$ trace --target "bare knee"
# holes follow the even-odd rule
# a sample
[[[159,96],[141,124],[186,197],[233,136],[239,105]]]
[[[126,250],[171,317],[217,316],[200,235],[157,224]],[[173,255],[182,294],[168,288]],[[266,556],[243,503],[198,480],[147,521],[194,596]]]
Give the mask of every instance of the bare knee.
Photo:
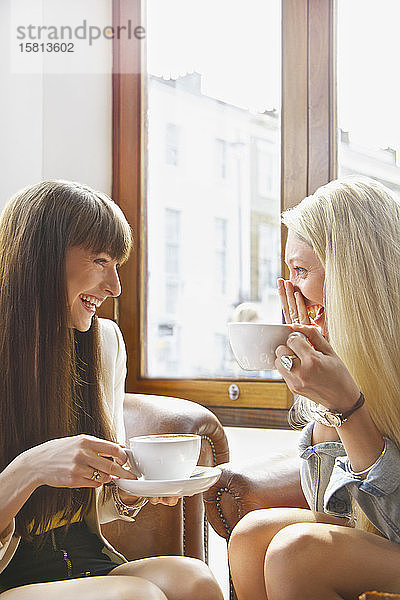
[[[222,593],[208,566],[202,561],[194,558],[184,557],[163,556],[144,559],[121,565],[114,570],[114,575],[133,575],[151,581],[163,590],[168,600],[183,600],[195,598],[199,600],[223,600]]]
[[[257,535],[262,527],[263,533],[264,536],[269,525],[272,525],[279,521],[280,514],[282,509],[276,509],[272,508],[270,509],[265,509],[255,510],[246,514],[237,524],[234,528],[231,535],[229,543],[230,546],[234,545],[240,541],[243,542]]]
[[[266,568],[274,566],[275,567],[286,568],[292,570],[298,565],[306,560],[312,559],[313,555],[317,558],[316,550],[319,539],[318,532],[319,524],[311,523],[295,523],[287,526],[280,530],[274,537],[269,546],[266,556]]]
[[[266,557],[266,563],[279,562],[286,564],[287,568],[293,569],[295,565],[293,565],[292,560],[296,560],[296,565],[302,563],[315,564],[327,559],[327,553],[332,545],[332,541],[330,537],[326,535],[331,527],[329,525],[318,523],[295,523],[282,528],[274,537],[269,546]],[[290,561],[289,566],[287,561]]]
[[[247,552],[250,546],[253,550],[260,546],[265,552],[271,540],[280,529],[285,526],[287,519],[287,515],[288,509],[276,508],[270,508],[268,509],[262,509],[253,511],[245,515],[237,524],[233,530],[229,541],[228,548],[229,555],[234,560],[236,556],[243,558],[243,552]]]
[[[186,593],[187,598],[195,598],[199,600],[223,600],[223,595],[221,590],[208,566],[202,560],[186,557],[181,557],[185,564],[182,566],[184,575],[187,579],[187,583],[190,587]]]
[[[234,529],[230,538],[228,549],[230,569],[233,581],[238,598],[265,598],[264,565],[266,551],[275,534],[286,524],[288,518],[293,518],[291,509],[270,508],[253,511],[244,516]]]
[[[74,600],[82,596],[87,600],[167,600],[165,594],[155,585],[149,581],[136,577],[126,577],[119,576],[111,578],[103,576],[99,577],[27,585],[4,592],[1,596],[1,600],[37,600],[41,600],[45,598],[49,600],[57,600],[61,598],[64,600]]]
[[[134,577],[124,577],[114,577],[110,588],[110,592],[112,589],[112,596],[106,595],[104,599],[111,600],[168,600],[160,588],[150,581],[142,578]]]
[[[104,600],[167,600],[165,594],[152,582],[142,578],[134,577],[118,576],[106,582],[110,585],[106,585],[107,591],[105,589]],[[102,599],[103,595],[99,595],[98,598]]]
[[[304,591],[303,584],[310,579],[305,575],[311,571],[320,572],[321,562],[330,561],[329,544],[325,536],[321,536],[321,528],[327,527],[318,523],[297,523],[286,526],[277,533],[272,540],[266,553],[264,569],[266,589],[269,598],[292,599],[301,598]]]

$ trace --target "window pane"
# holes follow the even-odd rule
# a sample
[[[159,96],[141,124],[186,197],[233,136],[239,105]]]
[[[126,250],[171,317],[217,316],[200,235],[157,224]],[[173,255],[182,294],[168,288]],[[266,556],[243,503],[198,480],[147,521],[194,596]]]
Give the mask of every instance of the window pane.
[[[280,271],[280,102],[281,9],[280,0],[174,0],[147,0],[145,7],[147,23],[147,76],[146,155],[147,173],[146,182],[148,251],[147,274],[147,367],[144,375],[151,377],[175,377],[260,376],[240,369],[233,359],[227,336],[227,323],[232,320],[254,319],[281,322],[281,311],[275,285]]]
[[[179,151],[179,129],[177,125],[172,123],[168,123],[166,127],[166,164],[177,166],[178,165]]]
[[[398,25],[400,18],[400,3],[396,0],[338,0],[338,45],[337,66],[338,88],[338,157],[339,175],[361,174],[377,179],[395,191],[400,193],[400,173],[398,152],[400,145],[400,122],[398,116],[400,92],[397,80],[398,60]]]

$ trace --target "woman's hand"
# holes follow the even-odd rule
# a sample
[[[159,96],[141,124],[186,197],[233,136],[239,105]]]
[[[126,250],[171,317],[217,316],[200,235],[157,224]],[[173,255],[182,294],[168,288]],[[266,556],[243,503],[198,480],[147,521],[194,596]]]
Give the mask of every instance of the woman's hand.
[[[19,455],[18,461],[23,463],[36,487],[42,485],[71,488],[85,487],[96,488],[111,481],[112,477],[122,477],[126,479],[136,479],[135,475],[121,467],[127,462],[127,455],[119,444],[104,440],[88,435],[78,435],[48,441],[32,448]],[[98,473],[97,479],[92,478]]]
[[[280,278],[277,280],[278,288],[278,292],[284,316],[285,323],[290,324],[300,323],[306,325],[313,324],[320,328],[322,334],[325,336],[325,325],[324,310],[323,306],[317,304],[312,306],[319,307],[315,319],[310,318],[307,307],[306,300],[301,292],[295,289],[291,281]]]
[[[161,504],[164,505],[171,506],[175,506],[179,501],[182,497],[180,496],[174,496],[170,497],[152,497],[148,498],[149,502],[153,505]]]
[[[181,496],[174,496],[172,497],[148,497],[147,500],[153,505],[161,504],[171,506],[175,506],[181,498]],[[119,488],[118,493],[120,498],[123,503],[129,506],[135,504],[140,498],[131,494],[120,489]]]
[[[315,326],[296,325],[292,326],[294,332],[300,332],[306,336],[308,341],[298,335],[290,335],[285,346],[279,346],[276,350],[277,358],[275,362],[276,367],[292,392],[306,397],[329,408],[341,411],[351,408],[358,399],[360,392],[352,377],[344,364]],[[284,355],[294,356],[292,370],[288,370],[283,366],[280,359]]]
[[[277,279],[278,287],[278,292],[285,320],[285,323],[290,324],[295,323],[310,324],[310,320],[308,314],[304,298],[302,294],[298,291],[295,292],[293,284],[289,280],[285,280],[282,278]]]

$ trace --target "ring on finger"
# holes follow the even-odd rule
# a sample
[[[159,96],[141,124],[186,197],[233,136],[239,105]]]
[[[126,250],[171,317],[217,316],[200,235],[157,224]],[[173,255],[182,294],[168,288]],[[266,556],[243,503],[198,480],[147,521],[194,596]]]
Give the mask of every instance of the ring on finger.
[[[291,371],[293,367],[294,363],[294,359],[299,358],[295,355],[284,355],[280,357],[280,361],[282,365],[287,371]]]
[[[102,475],[99,471],[95,470],[94,470],[92,475],[90,479],[96,481],[100,480],[102,476]]]

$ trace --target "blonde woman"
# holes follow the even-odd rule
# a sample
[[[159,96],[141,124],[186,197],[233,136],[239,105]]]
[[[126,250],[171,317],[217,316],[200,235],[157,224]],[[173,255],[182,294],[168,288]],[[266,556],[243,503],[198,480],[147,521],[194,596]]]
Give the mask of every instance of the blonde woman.
[[[282,216],[288,232],[285,260],[290,270],[290,280],[277,282],[286,321],[292,324],[294,333],[276,351],[276,366],[292,392],[302,397],[297,407],[297,416],[309,422],[303,430],[300,443],[301,481],[310,509],[265,509],[249,513],[237,525],[230,540],[229,557],[233,579],[239,600],[353,600],[366,589],[400,592],[400,248],[400,202],[382,184],[363,178],[332,181]],[[315,318],[311,326],[309,315],[312,307]]]
[[[63,181],[43,181],[16,194],[4,209],[0,222],[0,600],[84,599],[89,600],[222,600],[222,594],[207,566],[200,561],[182,557],[158,557],[129,562],[101,536],[100,523],[119,519],[131,520],[147,501],[119,491],[113,483],[113,476],[130,476],[121,466],[128,460],[124,448],[123,403],[127,356],[121,333],[114,321],[96,318],[96,309],[106,298],[120,295],[119,265],[127,260],[131,246],[131,231],[123,213],[107,196],[80,184]],[[151,500],[172,505],[177,499],[160,499]]]

